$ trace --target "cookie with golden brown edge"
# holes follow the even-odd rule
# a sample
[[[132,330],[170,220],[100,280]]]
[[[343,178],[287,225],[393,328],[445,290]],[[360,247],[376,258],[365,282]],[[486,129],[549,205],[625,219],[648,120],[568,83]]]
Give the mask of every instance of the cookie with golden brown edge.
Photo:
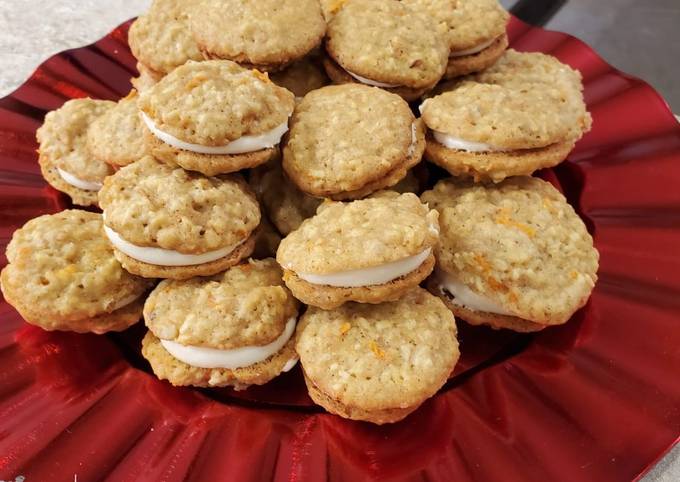
[[[325,33],[326,27],[318,0],[200,0],[189,5],[191,31],[206,59],[225,59],[233,61],[250,68],[256,68],[263,71],[276,71],[303,57],[320,44]]]
[[[296,99],[300,99],[310,92],[330,84],[330,80],[321,65],[321,60],[311,56],[308,56],[295,62],[282,71],[274,73],[270,75],[271,80],[276,84],[294,93]]]
[[[110,165],[94,158],[87,144],[87,132],[90,124],[113,107],[114,102],[85,98],[67,101],[62,107],[47,114],[43,124],[37,131],[36,136],[39,143],[39,163],[43,176],[52,187],[69,195],[74,203],[83,206],[97,205],[97,191],[101,188],[104,178],[114,172]]]
[[[132,86],[139,92],[143,92],[154,85],[161,79],[162,79],[163,75],[153,71],[147,67],[142,64],[138,62],[136,66],[138,71],[138,76],[131,79]]]
[[[105,232],[114,247],[114,254],[128,271],[144,277],[180,279],[212,275],[236,264],[252,252],[256,236],[255,231],[260,222],[260,211],[254,195],[239,175],[207,177],[161,163],[148,156],[141,160],[122,168],[106,180],[99,196],[100,205],[104,212]]]
[[[295,347],[299,355],[309,393],[312,399],[327,410],[342,417],[381,424],[399,421],[415,410],[442,387],[452,372],[459,357],[455,318],[439,299],[420,288],[416,287],[399,300],[375,305],[349,303],[328,312],[311,306],[301,318],[296,337]]]
[[[585,225],[566,200],[550,183],[531,177],[517,177],[486,186],[452,178],[441,181],[432,190],[422,194],[422,200],[439,212],[441,235],[436,251],[437,265],[435,273],[428,281],[428,289],[441,298],[456,315],[472,324],[483,324],[522,332],[537,331],[549,326],[565,323],[575,311],[585,305],[596,282],[599,256]]]
[[[276,152],[275,148],[288,128],[288,119],[294,108],[294,94],[272,83],[266,74],[242,68],[235,63],[223,60],[201,62],[189,62],[178,68],[140,95],[138,103],[146,130],[147,145],[154,157],[171,165],[178,165],[188,170],[197,171],[209,176],[233,172],[246,168],[251,168],[268,161]]]
[[[426,100],[421,105],[422,118],[429,129],[425,157],[457,176],[473,177],[477,181],[500,181],[509,176],[528,175],[541,168],[551,167],[563,161],[571,151],[576,143],[591,126],[591,118],[584,103],[578,74],[565,65],[552,71],[536,72],[523,81],[502,75],[486,77],[485,73],[456,84],[451,90]],[[535,59],[541,63],[545,60],[543,56]],[[555,58],[549,64],[559,63]],[[488,77],[492,82],[483,82]]]
[[[493,65],[503,53],[508,45],[506,30],[509,15],[502,7],[497,0],[401,0],[404,4],[434,19],[440,32],[446,37],[450,50],[448,62],[444,78],[449,79],[480,71]]]
[[[140,76],[146,76],[157,81],[161,77],[190,60],[202,60],[202,55],[188,28],[187,8],[195,0],[155,0],[148,12],[138,17],[131,26],[128,35],[128,42],[133,54],[144,67],[140,72]]]
[[[446,40],[431,19],[395,0],[347,0],[329,22],[325,47],[328,55],[324,60],[324,66],[330,78],[336,83],[361,83],[383,88],[413,101],[432,88],[442,77],[447,66],[449,48]]]
[[[408,170],[420,161],[424,147],[424,133],[422,124],[414,117],[407,103],[397,96],[380,89],[357,84],[347,84],[338,86],[329,86],[309,93],[298,105],[291,120],[291,128],[283,150],[283,168],[291,180],[303,191],[313,196],[331,198],[337,200],[362,198],[375,191],[392,186],[406,176]]]
[[[97,161],[106,163],[114,167],[122,167],[138,160],[146,155],[146,146],[143,138],[144,129],[138,113],[137,100],[137,92],[133,89],[127,96],[119,101],[113,108],[109,109],[92,123],[87,132],[87,146],[92,155]]]
[[[299,227],[304,220],[314,215],[322,200],[311,196],[299,190],[287,177],[282,170],[281,166],[278,162],[265,165],[251,171],[249,181],[267,215],[279,232],[285,236]]]
[[[113,255],[113,251],[102,232],[102,218],[100,214],[77,210],[68,210],[52,215],[44,215],[31,220],[14,233],[6,251],[9,264],[1,271],[0,284],[4,298],[15,307],[26,321],[47,330],[54,330],[101,333],[125,329],[140,320],[145,293],[151,286],[151,281],[127,273]]]
[[[422,204],[416,195],[409,193],[400,195],[384,196],[345,203],[325,202],[315,216],[304,221],[299,228],[283,239],[277,252],[277,260],[284,269],[284,280],[296,298],[307,304],[327,309],[335,308],[348,301],[375,303],[396,300],[415,287],[432,271],[434,264],[433,249],[438,239],[437,212]]]
[[[144,305],[144,318],[149,331],[143,341],[142,355],[149,361],[155,374],[175,385],[187,385],[208,387],[227,386],[244,389],[253,384],[261,385],[294,366],[298,358],[294,350],[294,335],[297,319],[298,304],[283,283],[280,268],[272,258],[259,261],[254,260],[232,267],[223,273],[209,277],[199,277],[183,281],[163,280],[151,294]]]

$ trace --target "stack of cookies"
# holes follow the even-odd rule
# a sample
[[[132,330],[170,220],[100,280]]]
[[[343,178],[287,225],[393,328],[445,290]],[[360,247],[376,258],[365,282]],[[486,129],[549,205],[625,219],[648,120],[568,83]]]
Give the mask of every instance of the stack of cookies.
[[[99,207],[102,214],[74,209],[33,219],[16,231],[7,249],[8,266],[1,272],[2,293],[27,321],[45,329],[100,333],[122,330],[142,319],[148,328],[141,350],[155,374],[173,385],[244,388],[269,381],[300,363],[310,397],[325,409],[346,418],[382,424],[403,419],[446,384],[460,355],[454,315],[471,324],[528,333],[564,323],[587,302],[597,278],[598,254],[583,222],[554,186],[530,174],[562,162],[592,123],[583,101],[581,75],[551,56],[507,50],[507,14],[495,0],[191,0],[155,0],[151,9],[133,23],[128,38],[140,72],[129,95],[117,102],[76,98],[48,115],[38,133],[40,166],[47,182],[78,205]]]

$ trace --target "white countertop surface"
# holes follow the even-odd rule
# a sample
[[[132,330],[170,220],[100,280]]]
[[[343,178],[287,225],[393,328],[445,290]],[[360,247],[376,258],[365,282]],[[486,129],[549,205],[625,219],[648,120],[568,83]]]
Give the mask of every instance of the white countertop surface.
[[[137,15],[148,7],[150,0],[81,0],[73,1],[41,0],[0,0],[0,96],[6,95],[20,85],[40,63],[53,54],[66,49],[83,46],[96,41],[122,22]],[[680,446],[676,446],[642,481],[647,482],[676,482],[680,480]]]

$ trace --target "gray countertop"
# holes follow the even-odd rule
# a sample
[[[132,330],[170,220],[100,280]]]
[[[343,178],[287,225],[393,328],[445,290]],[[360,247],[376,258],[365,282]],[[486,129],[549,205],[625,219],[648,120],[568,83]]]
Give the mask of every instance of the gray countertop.
[[[680,56],[680,0],[606,0],[574,0],[567,3],[561,11],[547,24],[547,28],[565,31],[578,37],[590,44],[610,62],[622,70],[646,79],[659,89],[676,111],[680,111],[680,82],[677,82]],[[75,1],[41,0],[0,0],[0,96],[4,96],[20,85],[42,61],[54,53],[94,42],[122,22],[137,15],[148,7],[150,0],[81,0]],[[674,482],[680,480],[680,447],[675,447],[643,480],[647,482]],[[510,0],[504,1],[506,7],[515,3]]]

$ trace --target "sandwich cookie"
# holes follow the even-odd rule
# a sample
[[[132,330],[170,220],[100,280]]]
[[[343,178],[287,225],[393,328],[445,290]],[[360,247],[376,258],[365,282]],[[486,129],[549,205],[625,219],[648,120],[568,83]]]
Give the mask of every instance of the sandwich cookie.
[[[336,83],[359,83],[379,87],[402,96],[406,100],[415,100],[434,87],[444,74],[448,60],[449,47],[445,38],[437,29],[433,20],[400,2],[393,0],[348,0],[330,20],[325,45],[327,56],[324,60],[324,66],[330,78]]]
[[[450,50],[448,62],[444,78],[449,79],[480,71],[494,64],[503,53],[508,45],[508,38],[506,32],[506,27],[510,16],[496,0],[401,0],[407,5],[429,16],[435,20],[440,31],[447,39]]]
[[[318,0],[201,0],[190,4],[190,27],[193,35],[206,59],[228,59],[249,68],[255,68],[262,71],[277,71],[303,57],[320,44],[325,34],[326,26]]]
[[[249,181],[259,200],[263,209],[278,231],[284,236],[297,229],[304,220],[314,215],[322,200],[309,195],[299,190],[287,177],[283,172],[280,163],[269,163],[251,171]]]
[[[453,178],[441,181],[433,189],[423,194],[422,199],[440,212],[441,237],[436,250],[437,265],[434,274],[428,281],[428,289],[443,300],[455,315],[472,324],[482,324],[524,332],[538,331],[548,326],[565,323],[580,308],[585,305],[596,282],[599,256],[584,224],[563,196],[549,183],[533,177],[517,177],[508,179],[498,184],[485,186]]]
[[[420,162],[424,148],[424,128],[421,122],[414,117],[407,103],[398,96],[377,88],[358,84],[347,84],[338,86],[330,86],[310,92],[298,105],[291,120],[291,129],[283,150],[283,168],[291,180],[303,191],[313,196],[330,198],[335,200],[356,199],[368,196],[372,192],[392,186],[405,177],[409,169]]]
[[[151,88],[140,94],[138,102],[141,117],[146,129],[146,139],[148,147],[154,157],[171,165],[178,165],[188,170],[197,171],[209,176],[233,172],[262,164],[274,156],[281,138],[288,129],[288,118],[294,109],[294,94],[272,83],[266,74],[243,68],[232,62],[223,60],[200,62],[191,61],[176,69]]]
[[[256,236],[254,232],[260,221],[259,207],[254,196],[240,176],[207,177],[163,164],[148,156],[139,161],[124,167],[107,179],[100,193],[100,204],[104,212],[104,230],[114,248],[114,254],[128,271],[141,276],[155,278],[186,279],[195,276],[210,276],[236,264],[252,252]]]
[[[348,303],[329,312],[310,306],[300,320],[295,343],[310,396],[314,401],[330,412],[346,418],[380,424],[396,422],[406,417],[441,388],[453,371],[459,357],[455,318],[440,300],[423,289],[416,287],[399,300],[375,305]]]
[[[319,61],[314,57],[309,56],[297,61],[282,71],[271,74],[270,79],[278,86],[285,88],[293,93],[298,101],[302,99],[306,94],[312,91],[328,85],[330,81]]]
[[[152,5],[148,12],[138,17],[131,26],[128,35],[128,43],[133,54],[144,68],[139,68],[141,77],[158,81],[163,76],[190,60],[202,60],[202,55],[188,28],[187,7],[196,0],[154,0]]]
[[[433,251],[438,239],[438,214],[421,203],[416,195],[409,193],[403,195],[384,196],[345,203],[326,202],[322,205],[315,216],[304,221],[299,228],[283,239],[277,252],[277,260],[284,269],[284,280],[294,296],[306,304],[330,310],[348,301],[375,303],[396,300],[415,287],[430,274],[434,265]]]
[[[507,84],[464,81],[452,90],[424,101],[420,107],[422,119],[428,128],[426,158],[457,176],[471,177],[478,181],[498,182],[509,176],[528,175],[541,168],[551,167],[560,163],[568,156],[575,144],[591,126],[591,118],[587,110],[579,87],[575,87],[569,77],[573,77],[573,70],[565,71],[567,78],[549,84],[549,77],[543,82],[519,83],[513,80]]]
[[[131,82],[133,86],[138,92],[142,92],[156,84],[163,76],[163,75],[157,73],[152,71],[148,68],[142,64],[138,62],[136,66],[138,71],[138,76],[131,79]]]
[[[109,109],[92,123],[87,132],[87,145],[92,155],[97,161],[107,163],[115,168],[125,166],[142,158],[146,153],[146,146],[143,138],[144,132],[143,125],[138,113],[137,100],[137,92],[133,89],[127,96],[119,101],[113,108]]]
[[[113,168],[104,162],[94,158],[87,144],[87,131],[92,123],[116,104],[112,102],[86,98],[67,101],[62,107],[47,114],[43,124],[37,131],[36,136],[39,143],[39,163],[43,177],[54,188],[69,195],[75,205],[88,206],[97,205],[97,192],[102,186],[104,178],[113,173]]]
[[[66,210],[56,214],[40,216],[27,222],[23,227],[14,232],[6,252],[9,264],[0,273],[0,286],[4,297],[21,315],[29,323],[47,330],[53,330],[100,333],[123,330],[137,322],[141,317],[145,294],[153,282],[127,273],[113,255],[113,251],[102,232],[102,218],[100,214],[77,210]]]
[[[270,258],[259,261],[254,260],[232,267],[223,273],[207,278],[199,277],[184,281],[164,280],[152,292],[144,306],[144,319],[149,330],[142,343],[142,354],[149,361],[156,376],[178,386],[186,385],[208,387],[232,386],[238,390],[268,382],[283,372],[288,371],[299,361],[294,349],[294,336],[297,320],[298,303],[283,284],[280,267]]]

